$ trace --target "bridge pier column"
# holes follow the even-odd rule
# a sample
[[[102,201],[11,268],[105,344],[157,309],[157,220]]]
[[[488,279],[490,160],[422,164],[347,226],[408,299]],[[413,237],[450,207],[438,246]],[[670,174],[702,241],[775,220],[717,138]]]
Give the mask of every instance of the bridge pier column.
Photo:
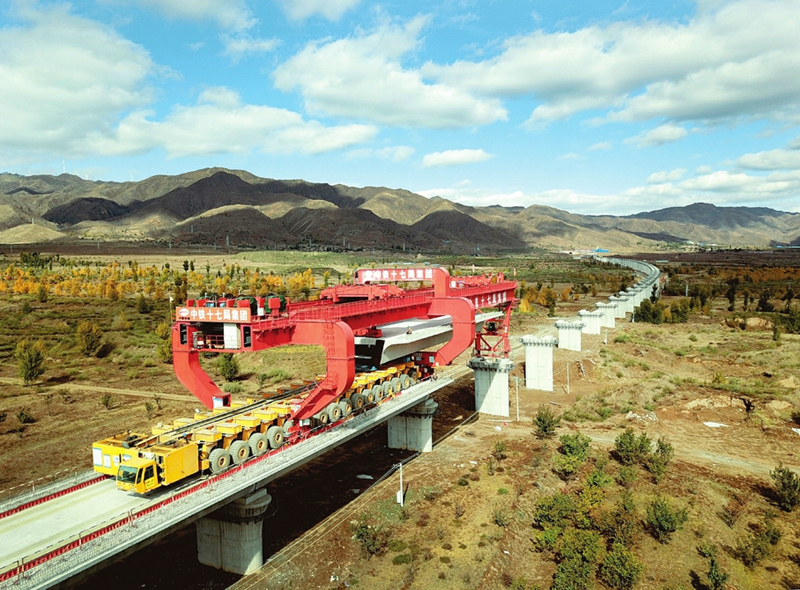
[[[432,417],[438,407],[436,402],[429,398],[399,415],[388,420],[388,448],[403,449],[421,452],[432,452],[433,437],[432,432]]]
[[[514,363],[510,360],[505,358],[497,358],[475,357],[470,360],[468,366],[474,370],[475,384],[476,411],[482,413],[504,417],[509,417],[509,374],[514,367]]]
[[[202,564],[233,573],[245,575],[254,572],[263,565],[262,542],[262,521],[272,499],[265,487],[245,497],[238,499],[210,515],[196,521],[197,537],[198,559]]]
[[[558,343],[557,339],[552,336],[547,336],[540,338],[528,335],[521,337],[520,341],[525,345],[525,388],[549,391],[553,391],[553,351]]]

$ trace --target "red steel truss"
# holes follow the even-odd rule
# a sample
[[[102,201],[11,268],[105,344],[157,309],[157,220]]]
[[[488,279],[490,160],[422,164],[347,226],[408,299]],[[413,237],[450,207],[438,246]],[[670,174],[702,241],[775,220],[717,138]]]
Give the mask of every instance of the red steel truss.
[[[452,317],[453,336],[435,355],[435,366],[447,365],[474,343],[476,354],[487,356],[509,355],[508,327],[511,310],[517,302],[515,298],[516,282],[506,280],[501,273],[495,276],[451,277],[446,269],[426,267],[401,269],[362,269],[356,272],[356,285],[341,285],[323,290],[318,301],[283,304],[278,298],[256,299],[189,300],[185,307],[177,307],[172,332],[174,370],[180,381],[208,408],[230,406],[230,395],[221,391],[200,365],[199,356],[202,352],[231,353],[254,351],[292,344],[312,344],[324,346],[328,373],[302,402],[294,417],[301,420],[311,417],[349,389],[355,377],[355,335],[377,333],[377,326],[415,318],[425,319],[448,315]],[[494,308],[504,312],[502,319],[485,323],[482,333],[475,335],[475,313],[482,308]],[[433,287],[406,291],[388,282],[429,281]]]

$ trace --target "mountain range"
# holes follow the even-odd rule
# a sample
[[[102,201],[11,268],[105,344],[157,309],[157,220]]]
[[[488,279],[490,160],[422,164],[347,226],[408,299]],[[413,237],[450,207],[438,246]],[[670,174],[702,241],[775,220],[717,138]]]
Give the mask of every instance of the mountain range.
[[[483,252],[523,250],[530,247],[566,249],[606,248],[616,251],[649,249],[664,243],[694,242],[738,247],[783,245],[800,245],[800,215],[766,208],[722,207],[701,203],[624,216],[580,215],[545,206],[513,207],[470,207],[438,197],[428,198],[405,190],[376,187],[359,188],[293,180],[264,179],[245,171],[211,168],[173,176],[155,176],[139,182],[88,181],[70,174],[25,176],[0,173],[0,243],[34,243],[58,240],[153,241],[213,245],[229,244],[240,248],[289,247],[401,248],[426,251]]]

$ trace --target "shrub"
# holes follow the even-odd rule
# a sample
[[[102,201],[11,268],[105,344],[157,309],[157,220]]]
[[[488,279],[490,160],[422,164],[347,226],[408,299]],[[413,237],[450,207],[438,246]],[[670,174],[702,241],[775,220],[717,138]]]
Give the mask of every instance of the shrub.
[[[78,324],[77,331],[77,336],[79,351],[86,356],[90,356],[94,354],[100,349],[102,342],[103,332],[95,322],[83,321]]]
[[[408,546],[407,542],[400,540],[391,540],[388,544],[388,549],[392,552],[399,553],[405,550]]]
[[[579,470],[583,463],[583,461],[580,457],[567,455],[556,455],[553,459],[553,471],[561,478],[566,481],[572,478]]]
[[[36,420],[27,408],[23,407],[17,412],[16,417],[19,423],[22,425],[35,423]]]
[[[29,385],[45,372],[44,364],[45,354],[45,348],[42,341],[33,342],[23,339],[17,343],[14,349],[14,356],[17,360],[18,372],[18,376],[22,379],[25,386]]]
[[[674,456],[674,451],[672,445],[662,438],[659,438],[656,444],[656,449],[645,458],[645,464],[647,469],[653,474],[656,484],[662,479],[666,471],[666,467]]]
[[[635,544],[639,531],[638,519],[633,499],[630,493],[624,492],[615,509],[601,518],[599,524],[602,532],[607,536],[615,543],[621,544],[627,547],[631,547]]]
[[[573,559],[560,562],[557,567],[551,590],[590,590],[594,587],[592,580],[595,566],[580,559]]]
[[[150,306],[142,293],[140,293],[137,299],[137,310],[139,314],[145,314],[149,313],[151,309]]]
[[[131,322],[127,318],[127,317],[124,311],[117,315],[111,325],[111,330],[121,331],[125,331],[129,330],[131,326]]]
[[[563,453],[569,457],[575,457],[582,461],[586,459],[590,450],[591,440],[589,437],[579,432],[573,435],[568,434],[560,436],[561,448]]]
[[[639,580],[643,572],[644,567],[628,549],[622,543],[614,543],[612,549],[605,557],[600,566],[600,577],[610,587],[621,590],[627,590],[633,588]]]
[[[378,554],[384,550],[388,544],[389,536],[388,531],[381,525],[376,525],[370,524],[368,517],[364,515],[358,520],[354,520],[350,522],[350,529],[352,533],[352,539],[358,543],[362,552],[368,560],[372,556]]]
[[[601,538],[597,532],[578,529],[570,527],[564,531],[556,543],[555,548],[556,558],[560,561],[567,561],[575,559],[579,559],[585,562],[593,564],[596,562],[601,550]]]
[[[111,394],[106,393],[101,396],[100,404],[108,410],[113,409],[116,400]]]
[[[573,517],[577,510],[572,496],[561,492],[557,492],[551,495],[543,497],[538,501],[534,516],[536,524],[542,528],[549,526],[565,526]]]
[[[554,436],[556,429],[560,423],[561,417],[556,415],[550,407],[542,405],[538,408],[536,416],[532,420],[536,436],[541,439],[548,438]]]
[[[620,462],[624,465],[631,465],[642,462],[649,456],[651,447],[651,441],[644,432],[638,438],[631,428],[626,428],[626,430],[615,439],[615,452]]]
[[[165,364],[172,364],[173,360],[173,354],[172,350],[171,335],[168,339],[164,340],[160,340],[157,346],[156,351],[157,356],[160,361]]]
[[[242,385],[238,383],[234,382],[230,382],[223,384],[222,391],[226,393],[237,394],[241,393],[244,389]]]
[[[631,466],[621,466],[618,473],[617,482],[622,486],[626,488],[630,488],[635,482],[638,477],[637,471],[635,467]]]
[[[707,576],[711,590],[722,590],[726,587],[729,576],[721,570],[715,556],[711,555],[709,559],[709,569]]]
[[[412,562],[412,554],[399,554],[394,557],[392,561],[393,565],[398,565],[407,564]]]
[[[511,523],[511,517],[505,509],[499,508],[494,510],[493,515],[495,524],[501,527],[508,527]]]
[[[233,353],[223,353],[218,357],[217,364],[217,369],[220,375],[227,381],[232,381],[239,375],[239,368],[238,361]]]
[[[156,336],[161,339],[164,340],[170,337],[171,333],[171,325],[167,322],[162,322],[157,325],[155,331]]]
[[[155,404],[152,403],[148,401],[149,402],[145,402],[145,408],[147,416],[148,419],[152,419],[155,414],[156,410]]]
[[[259,388],[263,388],[266,384],[269,379],[268,375],[265,373],[260,373],[258,374],[257,374],[256,378]]]
[[[800,478],[798,474],[789,469],[781,465],[769,473],[774,483],[775,487],[775,493],[780,507],[784,510],[790,512],[800,503]]]
[[[499,440],[495,440],[493,448],[493,455],[497,460],[499,462],[503,460],[507,457],[507,446],[505,441]]]
[[[659,496],[647,506],[647,517],[646,521],[650,528],[655,538],[662,543],[667,543],[673,533],[681,529],[683,525],[688,519],[687,509],[673,509],[667,500]]]
[[[47,286],[41,283],[40,283],[37,289],[37,297],[38,301],[42,303],[47,303],[49,294]]]

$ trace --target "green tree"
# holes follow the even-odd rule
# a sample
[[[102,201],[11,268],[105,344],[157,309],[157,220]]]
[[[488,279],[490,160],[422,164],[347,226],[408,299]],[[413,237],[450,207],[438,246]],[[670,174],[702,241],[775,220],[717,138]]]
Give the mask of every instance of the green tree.
[[[87,356],[93,355],[100,349],[103,336],[103,332],[95,322],[83,321],[78,324],[77,331],[78,346],[81,353]]]
[[[24,339],[18,342],[14,350],[14,354],[18,367],[18,375],[23,381],[25,386],[30,385],[33,381],[44,373],[45,348],[42,341],[32,342],[26,339]]]
[[[238,362],[234,354],[230,353],[221,353],[217,362],[217,369],[220,375],[227,381],[232,381],[239,375],[239,367]]]
[[[775,487],[775,493],[778,499],[779,506],[785,511],[790,512],[800,503],[800,477],[793,471],[781,465],[774,470],[770,472],[770,476],[774,483]]]
[[[535,434],[538,438],[542,439],[551,437],[555,435],[555,431],[560,422],[561,417],[556,415],[550,407],[542,405],[538,408],[536,416],[533,419],[533,424],[535,428]]]
[[[646,521],[656,539],[662,543],[668,543],[670,538],[673,533],[681,529],[683,525],[688,519],[688,512],[686,508],[678,509],[673,509],[669,502],[665,499],[659,496],[647,506],[647,516]]]
[[[650,455],[651,441],[644,432],[638,438],[631,428],[626,428],[626,430],[615,439],[615,452],[620,462],[625,465],[630,465],[643,462]]]
[[[613,588],[620,590],[628,590],[634,587],[639,580],[643,572],[644,567],[637,559],[633,553],[620,543],[614,543],[611,551],[607,553],[600,566],[600,577],[606,584]]]
[[[727,582],[729,575],[721,570],[715,556],[712,555],[709,559],[709,569],[707,576],[711,590],[723,590],[727,586]]]

